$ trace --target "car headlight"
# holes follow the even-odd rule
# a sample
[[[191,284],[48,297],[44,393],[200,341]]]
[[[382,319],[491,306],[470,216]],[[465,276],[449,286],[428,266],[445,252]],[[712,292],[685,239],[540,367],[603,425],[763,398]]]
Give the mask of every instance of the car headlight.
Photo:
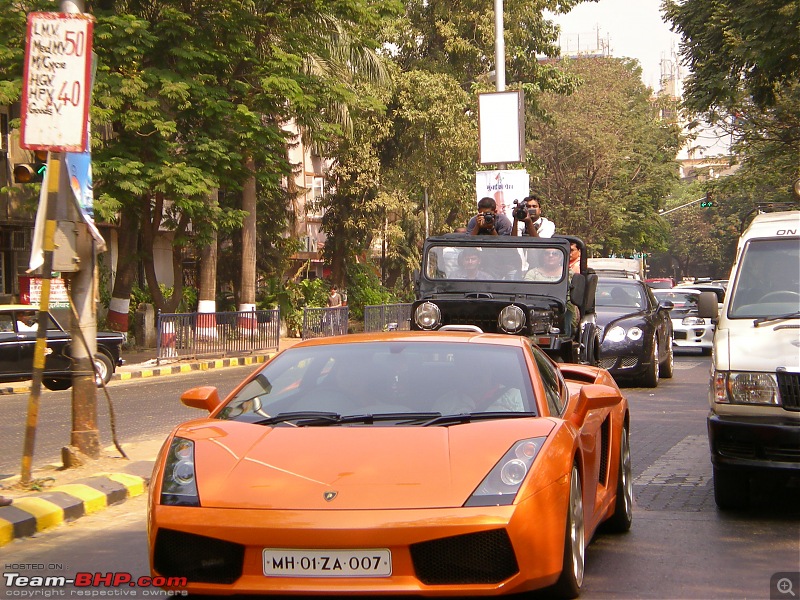
[[[161,505],[200,506],[196,482],[194,459],[194,442],[184,438],[175,437],[172,441],[166,457],[161,494]]]
[[[622,342],[626,337],[632,341],[636,341],[642,338],[643,334],[643,330],[639,326],[634,326],[627,329],[616,324],[607,331],[604,339],[611,342]]]
[[[715,402],[720,403],[752,404],[763,405],[779,405],[779,397],[777,380],[774,374],[768,373],[714,371],[712,382],[714,392]]]
[[[431,302],[425,302],[416,307],[414,318],[418,327],[425,330],[430,330],[436,328],[441,322],[441,312],[438,306]]]
[[[696,317],[684,317],[681,323],[685,326],[690,326],[705,325],[706,323],[704,318]]]
[[[523,310],[517,306],[513,305],[508,305],[502,309],[498,318],[498,327],[507,333],[515,333],[521,330],[525,325],[525,315]]]
[[[466,502],[464,506],[499,506],[512,504],[521,485],[531,468],[532,464],[545,442],[545,436],[518,441],[511,448],[492,469]]]

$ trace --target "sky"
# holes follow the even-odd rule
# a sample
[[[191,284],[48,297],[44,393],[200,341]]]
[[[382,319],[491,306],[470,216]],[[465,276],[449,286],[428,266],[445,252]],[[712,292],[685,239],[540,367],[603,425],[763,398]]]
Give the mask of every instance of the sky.
[[[566,15],[552,15],[552,19],[561,26],[561,38],[562,54],[597,49],[598,29],[601,42],[609,46],[611,55],[617,57],[630,57],[638,59],[643,69],[643,82],[655,90],[660,90],[661,59],[671,60],[676,67],[679,35],[670,31],[669,25],[663,21],[659,8],[662,0],[600,0],[596,2],[583,2]]]

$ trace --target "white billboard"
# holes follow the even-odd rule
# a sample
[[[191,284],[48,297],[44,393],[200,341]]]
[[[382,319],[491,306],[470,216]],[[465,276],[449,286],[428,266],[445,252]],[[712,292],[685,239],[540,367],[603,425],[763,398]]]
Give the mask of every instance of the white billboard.
[[[483,93],[478,95],[479,114],[480,164],[500,163],[524,162],[525,158],[524,129],[524,108],[522,91],[507,91],[503,92]]]

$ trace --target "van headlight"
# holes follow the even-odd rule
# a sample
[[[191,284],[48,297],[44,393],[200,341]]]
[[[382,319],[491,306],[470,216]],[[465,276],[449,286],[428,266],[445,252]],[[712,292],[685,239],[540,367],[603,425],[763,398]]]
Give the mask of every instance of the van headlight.
[[[414,319],[417,326],[424,330],[430,330],[434,329],[441,324],[441,312],[438,306],[431,302],[425,302],[416,307]]]
[[[512,334],[517,332],[524,328],[526,321],[524,311],[516,305],[508,305],[501,310],[498,319],[498,325],[502,331]]]
[[[735,372],[715,371],[712,378],[715,402],[720,403],[748,404],[757,405],[779,405],[779,398],[777,380],[774,374],[755,372]]]

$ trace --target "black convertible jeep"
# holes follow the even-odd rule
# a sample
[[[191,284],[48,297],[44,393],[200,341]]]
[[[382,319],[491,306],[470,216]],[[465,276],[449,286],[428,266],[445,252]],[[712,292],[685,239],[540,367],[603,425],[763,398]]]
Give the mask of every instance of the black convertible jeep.
[[[484,332],[503,333],[527,336],[557,361],[598,365],[599,337],[595,319],[594,299],[597,276],[587,268],[585,245],[581,239],[571,236],[558,236],[551,238],[533,238],[525,236],[476,236],[461,234],[447,234],[428,238],[424,245],[421,269],[415,275],[416,301],[412,304],[411,328],[417,330],[435,330],[447,325],[472,325]],[[570,243],[575,243],[581,251],[579,272],[571,273],[569,269]]]

